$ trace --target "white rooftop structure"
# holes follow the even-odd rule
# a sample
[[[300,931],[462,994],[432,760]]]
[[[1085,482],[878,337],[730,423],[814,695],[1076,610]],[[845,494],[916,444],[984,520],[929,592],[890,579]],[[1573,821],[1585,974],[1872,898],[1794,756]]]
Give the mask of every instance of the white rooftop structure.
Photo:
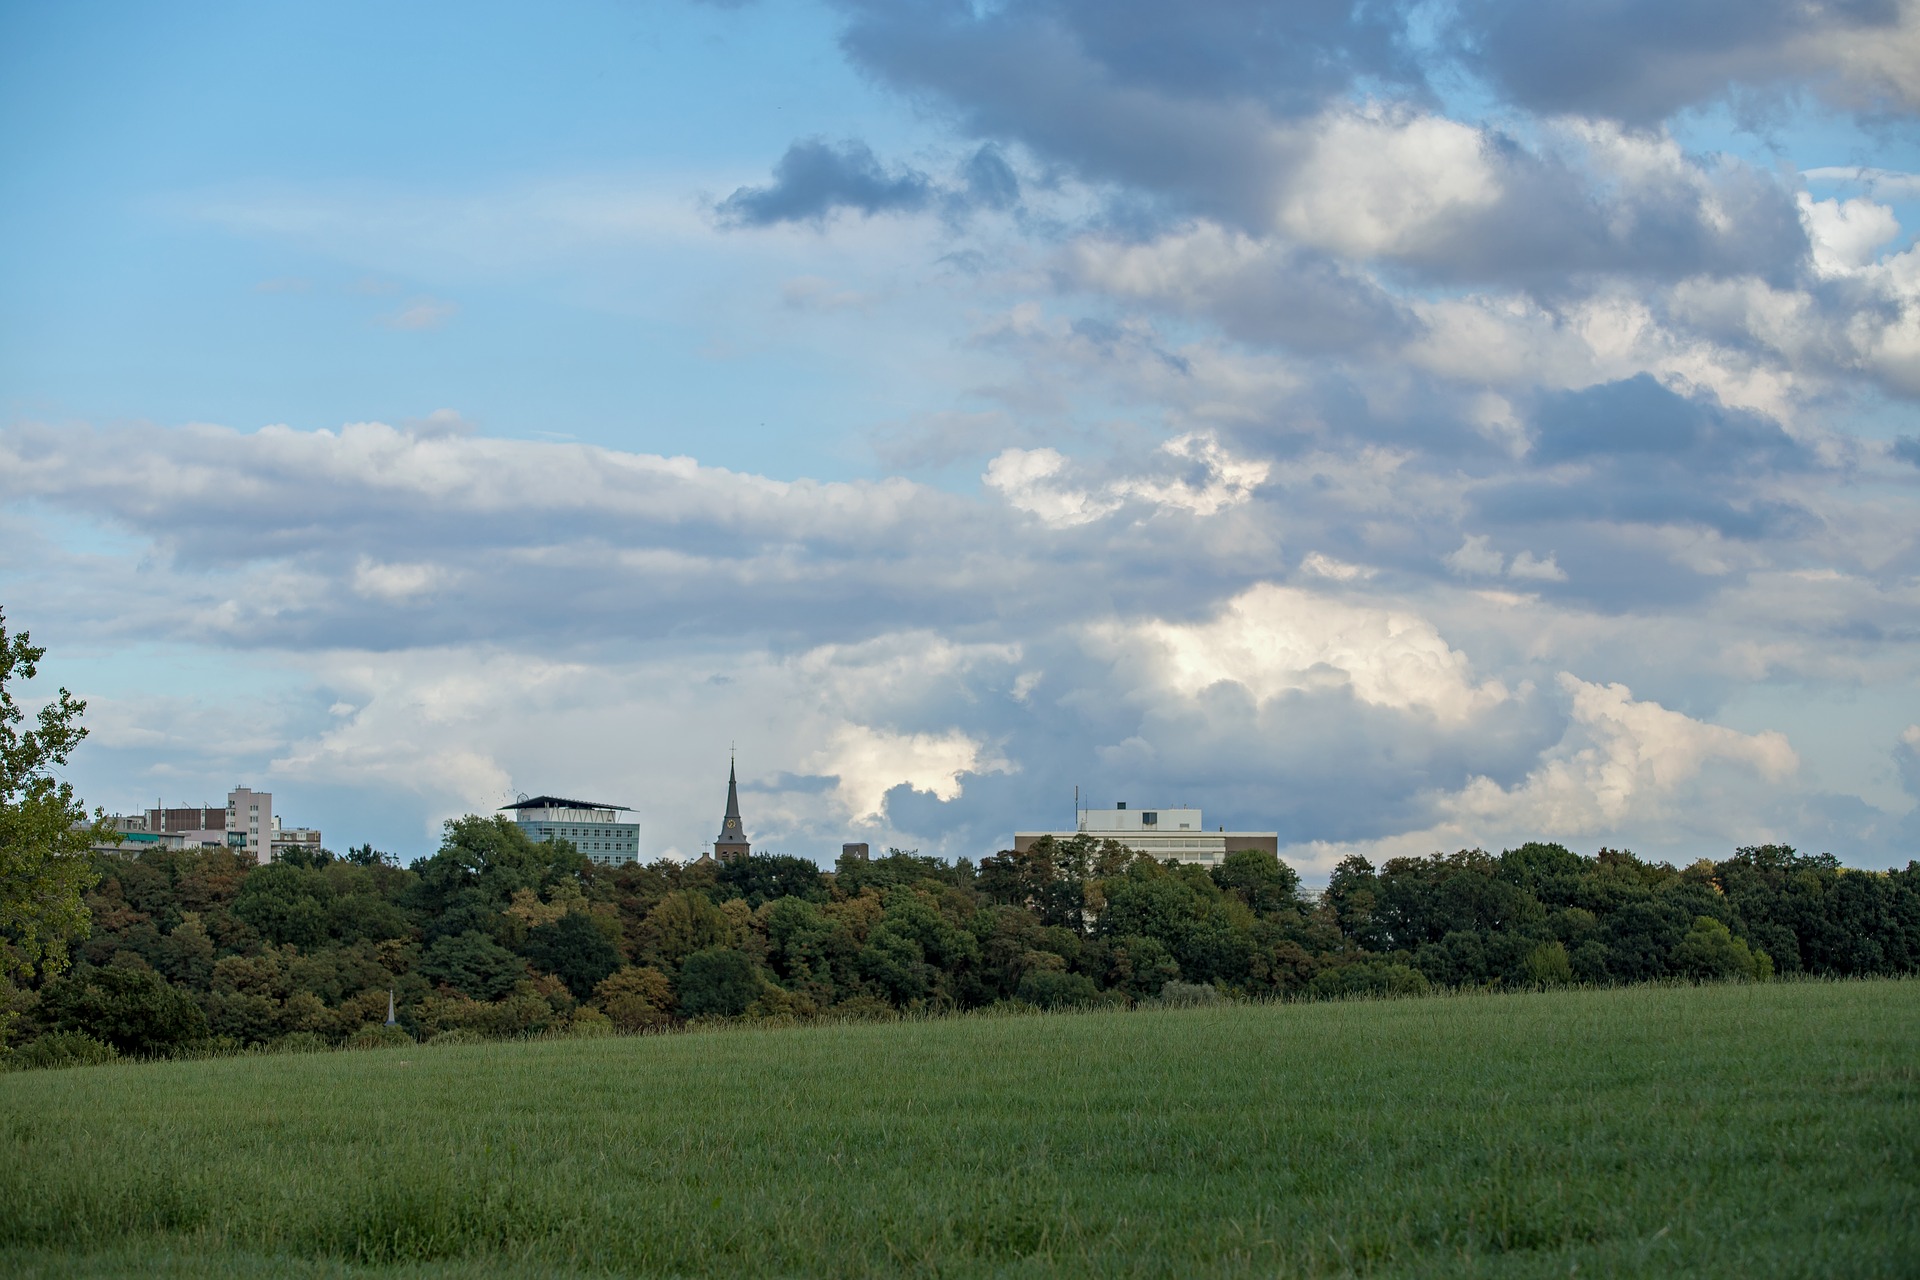
[[[1198,808],[1185,807],[1148,809],[1130,808],[1124,801],[1109,809],[1079,809],[1075,831],[1016,831],[1014,849],[1024,853],[1045,835],[1059,841],[1083,835],[1102,840],[1111,839],[1134,851],[1162,861],[1168,860],[1212,866],[1221,864],[1228,853],[1252,848],[1278,854],[1278,832],[1225,831],[1224,827],[1209,831]]]

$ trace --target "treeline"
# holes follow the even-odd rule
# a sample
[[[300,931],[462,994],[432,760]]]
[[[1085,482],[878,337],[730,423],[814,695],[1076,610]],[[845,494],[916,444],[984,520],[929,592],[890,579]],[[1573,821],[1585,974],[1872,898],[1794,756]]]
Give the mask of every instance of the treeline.
[[[1239,851],[1214,868],[1159,863],[1087,837],[956,863],[896,850],[874,861],[843,859],[831,873],[797,857],[598,868],[566,843],[535,844],[502,818],[450,821],[440,851],[402,870],[369,849],[258,866],[223,850],[97,856],[87,904],[93,926],[70,971],[15,996],[11,1052],[19,1063],[255,1046],[646,1031],[702,1018],[799,1020],[1018,1005],[1048,1008],[1244,996],[1328,997],[1452,988],[1912,973],[1920,967],[1920,863],[1889,874],[1842,869],[1832,857],[1766,845],[1680,869],[1609,849],[1587,858],[1554,844],[1339,865],[1321,896],[1303,894],[1296,872],[1268,853]],[[383,1028],[391,994],[400,1029]]]

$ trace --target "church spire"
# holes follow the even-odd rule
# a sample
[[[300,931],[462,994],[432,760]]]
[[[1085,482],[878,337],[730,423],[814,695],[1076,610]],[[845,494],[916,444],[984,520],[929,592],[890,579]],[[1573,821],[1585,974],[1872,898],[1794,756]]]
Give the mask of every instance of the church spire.
[[[745,834],[739,807],[737,788],[737,770],[734,762],[730,756],[730,763],[726,807],[720,834],[713,843],[713,856],[723,862],[746,857],[750,853],[751,845]]]

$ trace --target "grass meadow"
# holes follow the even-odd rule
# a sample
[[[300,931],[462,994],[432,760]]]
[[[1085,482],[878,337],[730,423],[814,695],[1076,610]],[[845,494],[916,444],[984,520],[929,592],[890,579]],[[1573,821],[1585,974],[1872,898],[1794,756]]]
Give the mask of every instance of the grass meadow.
[[[1543,1276],[1547,1275],[1920,1276],[1920,980],[1638,989],[936,1020],[132,1064],[0,1075],[0,1273],[16,1276],[543,1276],[578,1272],[674,1276]]]

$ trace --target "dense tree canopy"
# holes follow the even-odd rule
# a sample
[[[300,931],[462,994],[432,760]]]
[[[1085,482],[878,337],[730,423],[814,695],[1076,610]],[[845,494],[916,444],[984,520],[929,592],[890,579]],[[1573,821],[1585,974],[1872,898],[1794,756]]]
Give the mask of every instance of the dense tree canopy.
[[[0,611],[0,1038],[5,1036],[12,1017],[13,983],[56,974],[66,966],[69,943],[86,935],[91,923],[81,898],[94,874],[86,856],[95,835],[70,785],[52,774],[87,734],[79,719],[86,706],[63,687],[39,709],[32,728],[21,729],[27,718],[15,695],[19,682],[34,678],[46,650],[33,645],[27,632],[10,637]]]
[[[41,983],[17,1036],[87,1034],[126,1053],[154,1053],[197,1040],[246,1045],[302,1036],[343,1039],[383,1020],[392,989],[406,1030],[417,1036],[654,1029],[702,1018],[860,1017],[1017,1003],[1044,1008],[1226,995],[1314,997],[1418,993],[1440,987],[1523,987],[1658,980],[1760,980],[1777,974],[1867,975],[1920,969],[1920,864],[1890,874],[1846,870],[1830,857],[1763,845],[1680,869],[1609,849],[1588,858],[1553,844],[1338,865],[1324,894],[1306,895],[1294,870],[1268,853],[1236,850],[1215,868],[1160,863],[1084,837],[953,863],[897,850],[877,859],[845,859],[830,873],[797,858],[596,867],[566,843],[533,844],[509,821],[467,817],[448,824],[440,851],[403,870],[367,849],[350,860],[320,856],[260,867],[223,849],[96,856],[86,908],[91,928],[72,976]]]

